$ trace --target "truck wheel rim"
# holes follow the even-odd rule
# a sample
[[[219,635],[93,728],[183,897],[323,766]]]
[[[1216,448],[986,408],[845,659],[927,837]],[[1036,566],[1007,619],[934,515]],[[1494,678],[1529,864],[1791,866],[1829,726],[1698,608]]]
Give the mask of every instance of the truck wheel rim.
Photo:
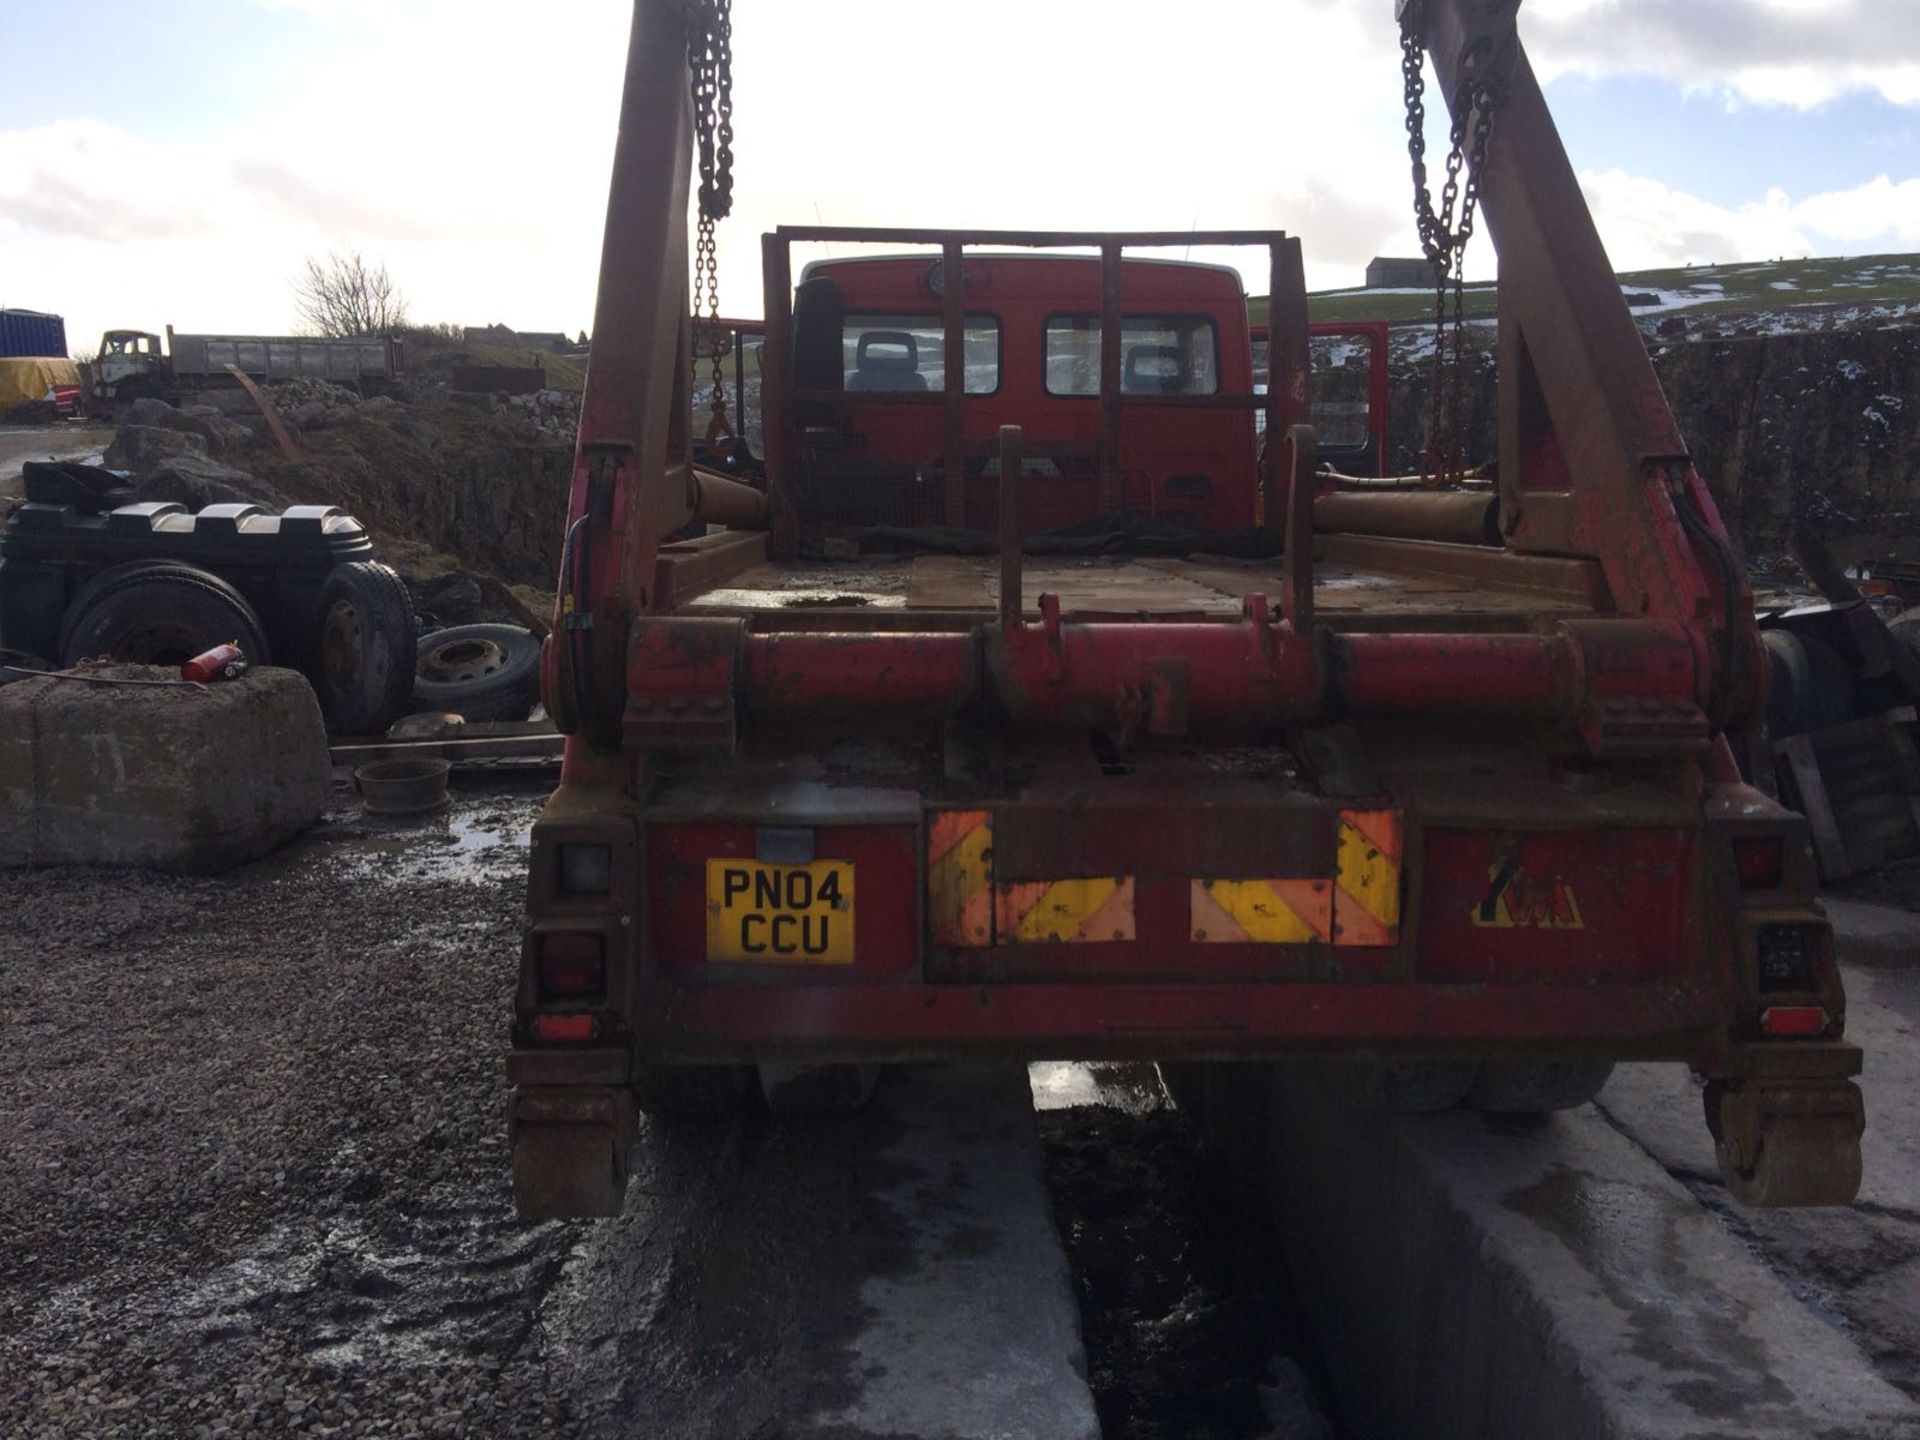
[[[353,682],[360,670],[362,643],[361,625],[356,607],[348,600],[338,600],[329,610],[323,622],[321,642],[322,662],[328,679],[334,686],[345,686]]]
[[[505,664],[507,657],[505,649],[494,640],[479,638],[462,638],[431,647],[420,660],[417,673],[419,677],[437,683],[461,683],[482,679],[499,671]]]

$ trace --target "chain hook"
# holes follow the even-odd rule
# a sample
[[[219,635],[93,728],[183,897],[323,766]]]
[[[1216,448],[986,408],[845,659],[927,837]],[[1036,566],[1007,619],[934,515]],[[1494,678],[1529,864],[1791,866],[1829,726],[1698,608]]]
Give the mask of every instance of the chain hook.
[[[687,44],[700,184],[694,273],[690,307],[696,319],[693,384],[698,390],[702,335],[711,368],[711,417],[706,434],[710,448],[730,450],[737,437],[729,420],[722,362],[729,347],[720,323],[715,225],[730,213],[733,181],[731,66],[731,0],[695,0],[687,8]],[[704,326],[698,323],[704,310]]]
[[[1473,235],[1486,149],[1502,94],[1492,75],[1499,66],[1478,64],[1476,55],[1463,60],[1460,90],[1454,101],[1444,180],[1438,205],[1434,202],[1426,164],[1424,48],[1423,33],[1427,0],[1404,0],[1400,12],[1404,95],[1417,227],[1422,248],[1435,276],[1434,349],[1428,435],[1421,470],[1422,484],[1436,487],[1465,473],[1463,401],[1466,363],[1464,335],[1464,254]],[[1448,288],[1452,291],[1451,337],[1448,322]]]

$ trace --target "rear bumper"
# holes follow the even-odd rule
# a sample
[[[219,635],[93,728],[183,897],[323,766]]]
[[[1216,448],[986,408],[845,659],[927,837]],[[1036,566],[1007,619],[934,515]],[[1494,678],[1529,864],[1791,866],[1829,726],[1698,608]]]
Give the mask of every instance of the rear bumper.
[[[664,1060],[1055,1058],[1249,1058],[1333,1052],[1349,1057],[1457,1053],[1492,1055],[1550,1050],[1555,1055],[1708,1061],[1725,1039],[1725,998],[1701,981],[1667,980],[1615,985],[1456,985],[1377,983],[875,985],[783,987],[662,983],[643,994],[634,1042],[650,1058]]]

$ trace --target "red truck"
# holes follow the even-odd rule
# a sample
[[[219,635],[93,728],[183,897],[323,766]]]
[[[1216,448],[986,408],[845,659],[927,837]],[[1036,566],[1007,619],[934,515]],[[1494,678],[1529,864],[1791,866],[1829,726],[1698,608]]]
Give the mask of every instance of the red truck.
[[[1149,1058],[1173,1066],[1308,1057],[1349,1062],[1356,1087],[1380,1102],[1539,1111],[1589,1098],[1616,1059],[1675,1059],[1696,1068],[1729,1190],[1750,1205],[1844,1203],[1859,1184],[1859,1071],[1803,821],[1743,781],[1729,738],[1757,721],[1767,678],[1744,584],[1708,490],[1687,457],[1504,7],[1429,0],[1416,19],[1448,95],[1496,77],[1501,115],[1476,169],[1501,262],[1499,458],[1492,486],[1372,488],[1320,469],[1300,240],[1280,233],[1130,234],[784,229],[764,237],[763,473],[751,484],[695,464],[686,215],[694,147],[686,3],[639,0],[544,696],[568,741],[561,783],[536,826],[509,1070],[515,1198],[528,1216],[603,1216],[619,1211],[636,1109],[726,1108],[753,1094],[855,1103],[880,1062],[955,1058]],[[1127,251],[1187,244],[1253,246],[1268,286],[1269,386],[1256,387],[1245,296],[1231,271],[1129,258]],[[917,252],[816,263],[795,276],[792,247],[817,242]],[[1362,473],[1379,443],[1361,435],[1341,468]]]

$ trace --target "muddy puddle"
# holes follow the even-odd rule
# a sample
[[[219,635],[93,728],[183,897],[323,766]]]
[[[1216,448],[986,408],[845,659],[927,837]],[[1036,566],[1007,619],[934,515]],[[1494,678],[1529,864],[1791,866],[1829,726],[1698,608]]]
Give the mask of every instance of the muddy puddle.
[[[462,791],[457,780],[445,808],[411,817],[367,814],[349,785],[336,786],[335,805],[325,822],[269,865],[296,865],[334,881],[376,885],[524,883],[531,828],[555,780],[550,773],[504,782],[497,776],[487,777],[484,790]]]
[[[1289,1287],[1279,1246],[1254,1196],[1202,1147],[1194,1127],[1170,1102],[1153,1065],[1045,1064],[1029,1069],[1051,1198],[1080,1304],[1089,1376],[1105,1440],[1335,1440],[1341,1433],[1328,1416],[1308,1326]]]

